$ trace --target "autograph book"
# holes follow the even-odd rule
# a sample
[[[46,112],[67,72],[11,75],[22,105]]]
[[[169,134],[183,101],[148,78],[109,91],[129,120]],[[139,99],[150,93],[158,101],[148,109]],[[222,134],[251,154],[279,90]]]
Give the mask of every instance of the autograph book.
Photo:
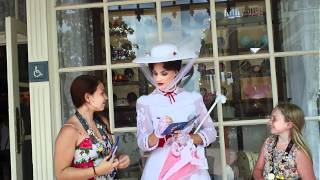
[[[187,126],[192,125],[195,120],[199,117],[199,115],[195,115],[197,116],[194,116],[187,121],[182,122],[172,123],[162,132],[162,135],[169,135],[174,133],[174,131],[178,130],[182,130],[186,128]]]

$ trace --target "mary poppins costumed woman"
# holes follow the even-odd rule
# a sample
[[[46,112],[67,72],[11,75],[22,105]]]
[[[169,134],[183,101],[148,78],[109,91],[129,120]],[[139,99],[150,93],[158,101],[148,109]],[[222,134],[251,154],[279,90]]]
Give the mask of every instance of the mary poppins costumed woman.
[[[194,134],[193,131],[208,112],[203,102],[202,96],[197,92],[188,92],[177,85],[181,80],[189,71],[192,67],[197,56],[192,50],[182,49],[178,49],[174,44],[160,44],[153,47],[150,53],[142,57],[137,58],[132,62],[139,63],[146,77],[155,88],[153,92],[148,95],[141,96],[137,101],[136,109],[137,113],[137,142],[140,149],[146,152],[151,152],[145,165],[141,179],[144,180],[156,179],[160,180],[165,179],[190,179],[203,180],[210,179],[208,171],[208,166],[204,151],[204,148],[214,142],[217,134],[210,116],[203,124],[198,132]],[[163,133],[170,124],[180,122],[188,122],[192,122],[182,130],[178,131],[173,131],[166,134]],[[187,64],[182,67],[182,60],[186,60]]]

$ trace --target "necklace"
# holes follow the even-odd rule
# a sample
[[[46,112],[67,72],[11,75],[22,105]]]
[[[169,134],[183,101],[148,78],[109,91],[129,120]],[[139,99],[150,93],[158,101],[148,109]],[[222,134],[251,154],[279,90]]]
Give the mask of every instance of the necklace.
[[[93,130],[89,125],[88,123],[78,111],[76,111],[75,114],[79,121],[82,125],[91,139],[98,147],[97,146],[97,151],[100,153],[108,154],[110,150],[110,148],[105,148],[104,147],[104,143],[106,147],[109,147],[106,145],[110,144],[110,142],[107,137],[108,137],[105,131],[106,127],[100,121],[97,117],[94,117],[93,119],[102,137],[102,140],[98,139]],[[104,153],[104,148],[105,150],[105,152]]]
[[[278,138],[277,136],[272,147],[271,152],[268,152],[271,154],[271,158],[270,159],[272,167],[267,177],[268,180],[272,180],[276,178],[277,179],[283,180],[285,177],[284,178],[283,173],[278,173],[280,174],[275,175],[275,166],[273,158],[274,160],[274,151],[278,142]],[[281,162],[284,163],[286,161],[285,158],[286,157],[288,156],[291,149],[293,145],[293,141],[291,139],[289,143],[290,144],[288,144],[284,153],[284,158],[283,156]]]

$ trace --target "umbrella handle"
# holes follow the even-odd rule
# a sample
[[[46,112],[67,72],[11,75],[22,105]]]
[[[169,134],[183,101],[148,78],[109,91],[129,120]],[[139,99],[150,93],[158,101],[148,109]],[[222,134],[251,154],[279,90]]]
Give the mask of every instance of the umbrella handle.
[[[206,119],[207,119],[211,112],[213,110],[217,103],[217,102],[216,100],[209,110],[205,116],[201,121],[197,128],[196,129],[193,134],[196,134]]]
[[[214,103],[209,110],[205,116],[201,121],[197,128],[196,129],[193,134],[196,134],[197,133],[204,122],[208,117],[218,102],[220,102],[224,104],[226,101],[226,97],[223,95],[218,95],[216,98]]]

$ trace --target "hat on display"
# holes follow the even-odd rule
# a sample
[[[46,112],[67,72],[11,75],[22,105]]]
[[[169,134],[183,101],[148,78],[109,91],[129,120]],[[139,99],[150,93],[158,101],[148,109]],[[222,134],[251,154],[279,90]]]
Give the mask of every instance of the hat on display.
[[[151,49],[150,53],[148,53],[144,56],[138,57],[132,61],[135,63],[141,64],[142,63],[159,63],[163,62],[180,60],[189,59],[193,59],[197,57],[197,56],[194,51],[193,51],[189,49],[179,49],[173,44],[166,43],[162,43],[155,46]]]

